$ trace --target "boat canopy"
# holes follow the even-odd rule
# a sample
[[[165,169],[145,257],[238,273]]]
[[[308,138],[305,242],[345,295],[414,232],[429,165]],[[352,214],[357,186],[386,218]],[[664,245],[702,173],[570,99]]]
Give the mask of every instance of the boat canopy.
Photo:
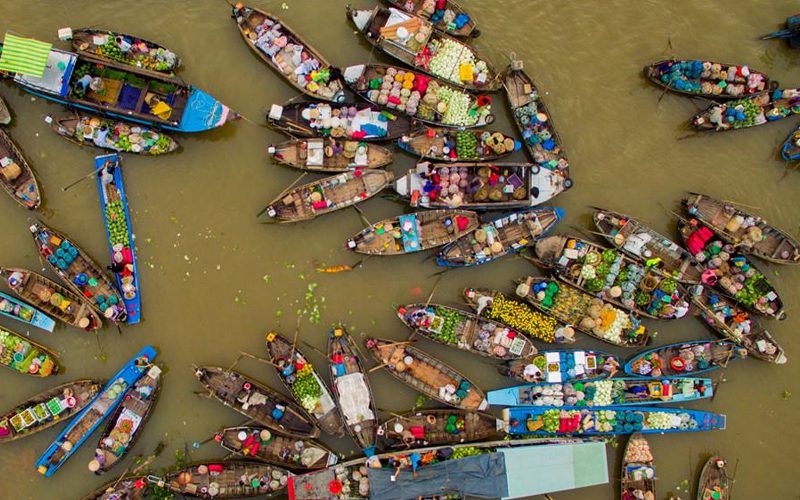
[[[50,94],[62,97],[66,97],[68,93],[70,79],[77,60],[77,55],[72,53],[63,51],[56,49],[52,49],[49,53],[43,74],[39,76],[26,75],[21,73],[16,73],[14,79],[16,83]]]
[[[6,33],[3,45],[2,55],[0,57],[0,70],[37,77],[41,77],[45,72],[48,61],[48,55],[52,47],[52,44],[29,38],[22,37]]]

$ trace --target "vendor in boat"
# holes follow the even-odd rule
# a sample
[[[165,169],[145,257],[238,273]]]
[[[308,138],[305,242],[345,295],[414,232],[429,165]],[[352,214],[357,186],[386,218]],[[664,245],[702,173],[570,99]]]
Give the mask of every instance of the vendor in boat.
[[[106,146],[108,136],[110,131],[107,125],[103,124],[97,129],[97,133],[93,139],[94,144],[101,148]],[[106,183],[105,178],[105,173],[110,167],[104,167],[103,176],[103,180],[106,185],[111,182]],[[113,182],[113,167],[112,166],[110,178]],[[110,160],[106,162],[106,165],[111,164]]]
[[[93,79],[91,75],[87,73],[87,74],[83,76],[79,79],[75,81],[74,86],[77,91],[79,87],[85,93],[91,83]]]

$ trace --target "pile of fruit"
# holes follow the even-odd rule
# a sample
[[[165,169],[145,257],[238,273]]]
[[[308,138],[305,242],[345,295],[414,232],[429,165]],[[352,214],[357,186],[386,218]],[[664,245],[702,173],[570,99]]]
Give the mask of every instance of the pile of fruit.
[[[123,63],[156,71],[166,71],[176,68],[178,61],[177,56],[172,52],[162,48],[148,48],[144,43],[140,42],[136,44],[136,52],[133,48],[128,52],[123,52],[114,38],[109,37],[105,44],[97,47],[96,52],[106,57]]]
[[[172,151],[177,147],[176,142],[166,134],[138,125],[131,126],[123,122],[118,122],[98,117],[82,116],[75,128],[75,138],[83,142],[91,143],[104,148],[120,152],[128,152],[140,154],[156,155]],[[104,125],[110,130],[103,144],[98,144],[93,141],[97,136],[99,128]]]
[[[0,311],[12,316],[15,316],[28,323],[34,316],[34,310],[24,305],[18,305],[4,298],[0,298]]]
[[[478,159],[478,141],[474,132],[466,131],[459,131],[456,136],[456,151],[457,157],[461,160],[473,160]]]
[[[533,299],[550,314],[562,321],[566,323],[573,324],[577,323],[584,317],[586,312],[590,305],[591,299],[589,295],[569,286],[562,286],[554,281],[543,280],[534,286],[533,291]],[[518,289],[518,294],[527,290],[522,290]],[[523,296],[529,295],[526,292]]]
[[[420,53],[417,58],[418,63],[422,63],[423,67],[427,61],[427,70],[431,73],[446,80],[459,84],[480,84],[488,82],[489,78],[488,66],[485,61],[477,60],[472,50],[464,44],[453,39],[445,38],[434,40],[423,49],[433,55],[428,59],[428,54]]]
[[[485,317],[504,323],[518,331],[545,342],[553,342],[558,323],[553,317],[539,312],[521,302],[506,297],[499,293],[494,296],[492,303],[483,312]]]
[[[455,460],[468,457],[473,456],[479,455],[485,453],[490,453],[493,451],[489,448],[480,448],[469,446],[465,447],[460,447],[453,449],[453,452],[450,458],[451,460]]]
[[[121,244],[125,247],[130,247],[130,243],[127,223],[123,204],[121,200],[115,200],[106,204],[105,213],[109,236],[110,241],[112,245]]]
[[[42,352],[32,344],[23,338],[0,328],[0,365],[4,365],[21,373],[27,373],[44,377],[53,373],[56,368],[55,362],[49,355]]]
[[[313,368],[311,364],[307,363],[298,370],[295,375],[294,381],[291,385],[291,390],[295,397],[306,411],[310,412],[314,411],[322,394],[322,389],[317,380],[313,372]]]
[[[458,343],[457,333],[457,327],[465,318],[455,310],[448,308],[441,308],[437,307],[435,310],[436,317],[442,319],[443,323],[441,328],[438,332],[432,332],[437,340],[444,343],[454,345]]]

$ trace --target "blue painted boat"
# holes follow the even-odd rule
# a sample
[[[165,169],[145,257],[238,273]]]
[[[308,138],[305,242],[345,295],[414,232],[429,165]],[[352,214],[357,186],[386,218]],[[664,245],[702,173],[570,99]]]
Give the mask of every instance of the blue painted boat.
[[[49,332],[53,332],[55,325],[55,320],[33,306],[27,303],[17,299],[5,293],[0,292],[0,314],[29,325],[45,330]]]
[[[503,419],[510,435],[543,436],[557,436],[576,435],[583,436],[631,434],[637,432],[645,434],[655,434],[706,431],[726,428],[726,415],[690,409],[655,407],[644,407],[630,408],[613,406],[590,408],[570,406],[558,407],[532,406],[506,408],[502,411]]]
[[[786,17],[785,25],[785,29],[770,33],[761,37],[762,40],[779,39],[786,39],[790,48],[796,48],[800,47],[800,14]]]
[[[127,312],[127,324],[138,324],[141,320],[141,301],[139,277],[135,254],[135,248],[131,220],[128,203],[124,188],[122,169],[119,156],[115,153],[95,157],[94,166],[96,174],[105,228],[112,262],[124,266],[122,271],[113,273]]]
[[[137,382],[145,373],[157,355],[156,349],[151,346],[146,346],[134,357],[105,385],[103,389],[68,425],[38,459],[35,464],[38,472],[48,478],[57,471],[117,407],[127,392],[127,389]]]
[[[781,156],[786,161],[795,161],[800,160],[800,128],[793,130],[786,139],[781,150]]]
[[[634,376],[655,377],[678,377],[693,376],[711,371],[727,365],[730,361],[741,359],[747,355],[747,351],[734,343],[726,340],[700,340],[670,344],[647,350],[636,355],[626,362],[623,369],[626,374]]]

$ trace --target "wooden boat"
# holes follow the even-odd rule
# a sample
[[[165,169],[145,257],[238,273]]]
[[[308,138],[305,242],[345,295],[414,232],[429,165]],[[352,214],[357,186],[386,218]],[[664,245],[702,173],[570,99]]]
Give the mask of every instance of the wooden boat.
[[[83,250],[63,234],[37,221],[30,228],[34,241],[41,257],[75,294],[88,298],[89,302],[96,312],[103,314],[105,318],[117,323],[124,323],[127,319],[127,313],[122,297],[98,264]]]
[[[100,201],[111,262],[122,267],[121,272],[113,271],[117,287],[121,294],[126,313],[126,324],[138,324],[141,320],[141,289],[140,276],[138,271],[132,226],[128,202],[124,187],[122,168],[118,154],[114,153],[95,157],[94,165],[100,197]]]
[[[435,77],[441,78],[457,86],[476,92],[490,92],[499,89],[499,76],[490,63],[481,57],[467,44],[453,37],[436,31],[428,20],[392,7],[388,8],[377,6],[372,10],[359,10],[346,5],[347,16],[370,44],[388,55],[417,70]],[[449,66],[447,55],[452,53],[455,58]],[[465,61],[469,66],[465,69]]]
[[[587,381],[613,377],[618,371],[620,364],[619,358],[603,351],[591,350],[548,350],[540,351],[530,358],[511,361],[503,365],[498,366],[498,370],[501,374],[522,382],[533,383],[545,382],[552,383]]]
[[[254,7],[243,7],[239,4],[233,8],[233,17],[244,40],[254,53],[299,91],[316,99],[334,102],[341,102],[345,99],[344,88],[339,71],[314,47],[276,16]],[[285,43],[276,43],[280,39]]]
[[[0,314],[28,325],[36,327],[52,333],[55,326],[55,320],[50,317],[30,304],[14,298],[7,294],[0,292]]]
[[[425,127],[403,136],[397,142],[399,147],[419,159],[424,158],[439,162],[495,161],[512,153],[521,148],[521,144],[513,138],[500,132],[485,130],[469,129],[456,131],[449,128],[439,127]]]
[[[371,225],[347,240],[347,247],[355,252],[370,255],[402,255],[432,249],[452,242],[460,237],[473,231],[479,226],[479,217],[474,211],[439,209],[441,210],[421,211],[392,217]]]
[[[706,462],[702,470],[698,481],[697,496],[697,500],[730,500],[731,496],[731,489],[729,479],[727,472],[727,465],[724,459],[718,456],[712,456]]]
[[[0,275],[4,278],[6,283],[15,294],[42,309],[47,313],[69,325],[75,326],[88,331],[98,330],[102,325],[102,321],[100,317],[83,297],[41,275],[25,269],[17,268],[0,268]]]
[[[75,144],[84,145],[115,151],[150,156],[157,156],[175,151],[179,146],[175,140],[161,131],[144,126],[136,125],[132,126],[122,121],[110,119],[85,113],[81,114],[74,112],[55,117],[49,116],[45,119],[49,124],[51,129],[60,136]],[[99,140],[100,129],[103,125],[110,131],[105,140]]]
[[[360,203],[378,194],[390,184],[394,178],[394,174],[389,171],[370,169],[355,169],[290,189],[284,192],[275,199],[260,213],[259,217],[265,214],[273,221],[283,223],[296,222],[308,220]]]
[[[444,4],[444,8],[438,8],[434,3],[423,0],[412,0],[411,2],[404,0],[386,0],[389,4],[404,11],[427,19],[437,31],[456,37],[477,37],[481,33],[477,29],[474,21],[460,5],[451,0],[447,0]]]
[[[652,451],[646,438],[638,432],[631,435],[624,450],[621,477],[621,499],[626,500],[637,498],[657,498],[655,491],[656,473]]]
[[[347,67],[343,72],[345,82],[353,92],[373,104],[387,108],[389,112],[404,114],[416,120],[435,126],[465,128],[486,126],[494,122],[495,117],[491,112],[491,99],[486,96],[476,96],[442,79],[429,76],[397,66],[377,64],[362,64]],[[472,110],[474,113],[465,113],[446,112],[450,108]],[[403,89],[411,85],[409,96],[403,95]]]
[[[698,309],[700,317],[707,325],[724,338],[739,345],[747,350],[749,356],[777,364],[784,364],[787,360],[784,350],[775,340],[768,330],[753,316],[726,296],[704,287],[701,292],[693,295],[693,302]]]
[[[415,127],[407,116],[386,110],[374,104],[361,102],[346,102],[339,104],[326,102],[306,101],[290,102],[281,105],[273,104],[266,118],[268,126],[294,137],[307,138],[331,137],[343,140],[349,139],[367,142],[393,141],[411,132]]]
[[[98,475],[108,471],[115,465],[132,449],[142,432],[156,405],[162,385],[161,370],[158,366],[154,365],[140,379],[127,390],[121,403],[110,417],[95,450],[95,458],[89,461],[88,469]]]
[[[0,443],[9,442],[29,436],[47,429],[67,420],[85,407],[99,391],[102,384],[92,380],[78,380],[57,386],[38,394],[0,415]]]
[[[394,377],[420,393],[444,404],[469,411],[481,411],[488,407],[484,392],[462,374],[425,352],[405,343],[381,339],[367,338],[366,345],[371,355],[379,363]]]
[[[379,422],[372,392],[359,350],[353,340],[344,327],[338,326],[330,330],[328,338],[327,350],[333,391],[337,404],[344,418],[347,431],[358,446],[368,455],[374,453]]]
[[[221,367],[206,366],[195,369],[195,376],[209,392],[209,396],[263,426],[288,436],[311,440],[319,435],[319,429],[309,421],[303,409],[287,397],[262,383],[234,370],[227,370]],[[282,412],[276,406],[283,406]]]
[[[164,480],[164,485],[173,493],[184,496],[210,499],[250,497],[260,497],[265,498],[284,493],[288,478],[293,475],[289,471],[272,465],[254,462],[235,460],[211,461],[193,464],[175,472],[170,473]],[[246,477],[246,481],[241,480]]]
[[[21,373],[36,377],[46,377],[57,374],[61,370],[56,354],[48,348],[31,340],[27,337],[0,326],[0,365]]]
[[[528,258],[539,266],[552,271],[554,276],[567,283],[620,307],[637,313],[642,316],[655,319],[681,319],[689,310],[689,295],[676,279],[650,268],[627,256],[618,250],[607,248],[589,241],[571,236],[558,235],[546,237],[535,242],[534,249],[535,258]]]
[[[103,62],[118,62],[147,72],[172,74],[181,65],[181,60],[175,53],[156,43],[131,35],[110,31],[86,28],[73,31],[72,36],[72,47],[75,52],[85,57],[99,60]],[[123,51],[124,45],[129,45],[129,50]]]
[[[394,189],[401,197],[408,198],[412,207],[436,208],[457,208],[491,210],[512,210],[535,206],[549,201],[559,192],[562,178],[547,169],[538,169],[534,164],[520,163],[498,163],[494,164],[476,163],[436,163],[422,162],[404,176],[395,181]],[[458,179],[457,184],[452,181]]]
[[[563,323],[571,325],[577,330],[608,343],[622,347],[642,347],[649,343],[650,333],[635,315],[616,306],[609,302],[589,294],[568,284],[560,284],[554,279],[529,277],[520,282],[516,290],[517,296],[527,301],[532,305]],[[543,297],[539,292],[544,292]]]
[[[699,340],[669,344],[641,352],[634,356],[626,362],[623,369],[625,373],[634,376],[657,377],[673,377],[694,376],[726,366],[729,361],[740,359],[746,356],[746,351],[737,347],[734,343],[724,340]]]
[[[749,310],[778,319],[785,319],[786,315],[782,300],[774,287],[763,273],[756,268],[745,256],[737,252],[733,246],[715,238],[715,233],[707,226],[694,219],[689,221],[681,220],[677,222],[681,236],[689,252],[706,262],[706,270],[703,275],[703,282],[712,286]]]
[[[660,270],[685,284],[697,284],[701,282],[702,269],[688,252],[678,244],[647,226],[640,221],[624,214],[596,207],[593,219],[595,224],[601,234],[615,247],[634,259],[647,264],[650,260],[650,266]]]
[[[796,48],[800,47],[800,15],[793,15],[786,18],[784,29],[770,33],[761,37],[762,40],[777,39],[786,39],[790,48]]]
[[[778,264],[793,264],[800,263],[800,243],[786,232],[776,228],[760,217],[749,213],[731,203],[715,199],[701,194],[693,193],[683,203],[690,215],[707,225],[721,238],[728,243],[735,245],[737,252],[751,254],[761,259]]]
[[[770,90],[772,86],[769,78],[766,74],[752,69],[745,65],[725,64],[712,61],[685,59],[668,59],[653,63],[644,67],[644,76],[653,83],[669,91],[690,96],[700,96],[710,99],[719,100],[736,99]],[[729,77],[732,73],[736,76]]]
[[[0,125],[9,125],[11,122],[11,115],[7,106],[4,100],[0,96]]]
[[[157,485],[148,481],[147,476],[128,476],[125,474],[107,483],[82,498],[82,500],[146,500],[154,495]]]
[[[456,409],[429,409],[409,413],[391,418],[381,425],[380,442],[383,447],[388,449],[413,448],[473,442],[490,439],[495,440],[502,439],[505,434],[503,421],[490,414]]]
[[[776,90],[722,103],[713,104],[703,111],[695,115],[691,122],[692,126],[698,130],[705,131],[724,131],[735,130],[763,125],[795,114],[800,113],[800,89],[791,88]]]
[[[340,414],[330,390],[306,356],[293,344],[276,332],[271,331],[265,335],[265,346],[269,354],[268,358],[274,367],[277,374],[285,386],[293,395],[310,420],[314,423],[323,431],[331,435],[339,437],[344,436],[344,429]]]
[[[5,130],[0,127],[0,184],[7,193],[19,204],[28,209],[33,210],[37,209],[41,203],[41,193],[35,176],[25,157]]]
[[[464,267],[484,264],[505,256],[517,253],[525,249],[527,245],[549,233],[564,216],[563,209],[556,207],[535,207],[519,212],[511,213],[492,220],[482,226],[474,232],[464,235],[454,242],[441,249],[437,257],[437,264],[446,267]]]
[[[303,440],[272,433],[268,429],[261,427],[231,427],[223,430],[215,438],[223,448],[238,457],[269,463],[290,469],[307,471],[320,469],[337,463],[339,457],[323,444],[310,440]]]
[[[435,342],[470,352],[481,356],[504,360],[527,358],[538,352],[532,342],[519,332],[495,321],[483,318],[475,314],[455,308],[439,304],[410,304],[398,307],[397,316],[409,328]]]
[[[79,448],[102,423],[105,419],[111,415],[127,393],[127,389],[137,382],[145,373],[157,355],[157,351],[152,346],[146,346],[122,367],[84,409],[80,411],[38,459],[35,464],[37,471],[46,477],[53,475]]]
[[[269,155],[278,163],[302,170],[315,172],[330,173],[337,173],[346,172],[357,168],[374,169],[384,167],[392,163],[393,157],[392,152],[383,147],[376,145],[353,140],[346,140],[338,141],[332,138],[325,139],[317,138],[310,139],[295,139],[276,144],[270,145],[268,149]]]
[[[781,155],[784,160],[789,161],[796,161],[800,160],[800,128],[793,131],[786,139],[781,149]]]

